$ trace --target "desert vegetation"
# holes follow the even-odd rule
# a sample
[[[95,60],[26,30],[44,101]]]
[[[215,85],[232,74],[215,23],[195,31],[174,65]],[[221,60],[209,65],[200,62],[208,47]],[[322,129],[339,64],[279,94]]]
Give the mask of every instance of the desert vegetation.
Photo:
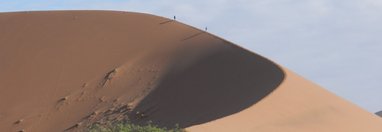
[[[174,126],[176,127],[169,129],[160,127],[151,123],[149,123],[145,125],[135,125],[137,124],[118,122],[120,123],[115,123],[107,125],[95,124],[88,128],[89,132],[184,132],[186,131],[182,129],[177,125]]]

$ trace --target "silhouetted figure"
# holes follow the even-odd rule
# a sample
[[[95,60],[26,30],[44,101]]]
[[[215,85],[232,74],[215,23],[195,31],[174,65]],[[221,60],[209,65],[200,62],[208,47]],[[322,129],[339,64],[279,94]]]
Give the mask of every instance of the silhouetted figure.
[[[207,31],[207,29],[209,28],[205,27],[205,31]]]
[[[176,16],[173,16],[173,19],[176,20]]]

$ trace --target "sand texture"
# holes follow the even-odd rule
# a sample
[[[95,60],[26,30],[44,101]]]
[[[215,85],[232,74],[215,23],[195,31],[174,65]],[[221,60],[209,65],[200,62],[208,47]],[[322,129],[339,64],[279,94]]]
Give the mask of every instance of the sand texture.
[[[131,122],[143,125],[149,121],[164,127],[173,127],[177,124],[188,131],[206,131],[290,132],[382,132],[382,119],[334,95],[320,87],[267,59],[211,34],[173,20],[148,14],[111,11],[35,11],[33,12],[22,12],[0,13],[0,132],[16,132],[22,130],[29,132],[68,131],[82,131],[91,124],[96,122],[101,123],[113,120],[124,120],[128,117]]]

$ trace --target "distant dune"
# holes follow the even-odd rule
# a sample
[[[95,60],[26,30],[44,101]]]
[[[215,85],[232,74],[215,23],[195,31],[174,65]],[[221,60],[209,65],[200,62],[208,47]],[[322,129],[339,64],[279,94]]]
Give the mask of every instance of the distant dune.
[[[188,131],[206,131],[291,132],[380,132],[382,128],[382,119],[334,95],[320,87],[263,57],[206,32],[170,19],[139,13],[109,11],[37,11],[33,12],[22,12],[0,13],[0,131],[13,132],[21,130],[36,132],[55,131],[82,131],[92,123],[110,120],[123,120],[128,117],[131,122],[142,125],[149,121],[164,127],[172,127],[177,124]]]
[[[382,111],[378,111],[380,112],[374,113],[377,115],[381,117],[382,117]]]

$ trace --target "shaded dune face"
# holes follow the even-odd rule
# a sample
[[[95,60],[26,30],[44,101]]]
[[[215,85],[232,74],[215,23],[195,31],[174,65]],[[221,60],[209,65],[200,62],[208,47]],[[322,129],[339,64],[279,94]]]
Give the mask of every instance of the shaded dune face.
[[[235,46],[221,43],[225,47],[215,51],[203,57],[199,58],[182,71],[175,73],[169,73],[166,77],[149,95],[144,98],[134,110],[134,113],[142,113],[147,116],[132,121],[136,123],[141,124],[151,121],[155,124],[166,127],[174,127],[176,123],[181,127],[186,127],[207,122],[233,114],[251,106],[265,97],[278,87],[284,77],[284,73],[278,66],[262,57]]]

